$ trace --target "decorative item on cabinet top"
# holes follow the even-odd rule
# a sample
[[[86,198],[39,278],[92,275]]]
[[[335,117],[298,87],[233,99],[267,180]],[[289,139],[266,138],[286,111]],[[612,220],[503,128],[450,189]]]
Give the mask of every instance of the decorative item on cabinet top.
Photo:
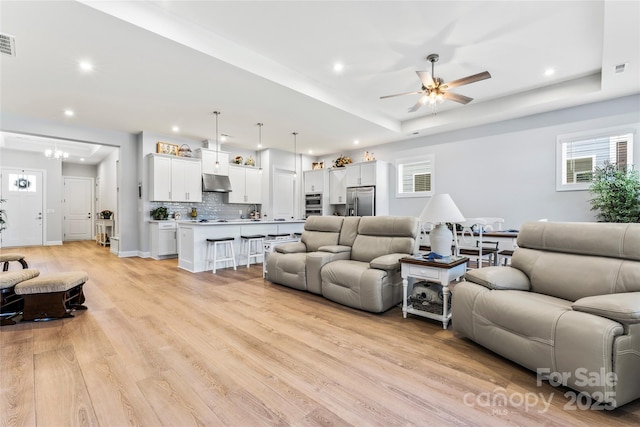
[[[368,151],[365,151],[363,158],[363,161],[367,162],[368,161],[374,161],[375,159],[374,154],[373,152],[369,153]]]
[[[236,164],[241,165],[243,161],[243,157],[241,156],[236,156],[233,161]]]
[[[344,156],[340,155],[334,162],[334,167],[344,167],[345,165],[353,163],[352,159],[348,156]]]
[[[182,144],[179,149],[178,151],[178,155],[182,157],[192,157],[192,151],[189,145],[187,144]]]
[[[249,157],[248,157],[244,163],[246,165],[251,166],[255,166],[255,161],[251,156]]]
[[[157,145],[157,153],[164,154],[175,155],[176,157],[179,153],[179,145],[163,142],[158,142]]]
[[[101,219],[111,219],[113,214],[113,212],[109,210],[104,210],[100,212],[99,217]]]
[[[324,162],[313,162],[312,165],[312,170],[324,169]]]

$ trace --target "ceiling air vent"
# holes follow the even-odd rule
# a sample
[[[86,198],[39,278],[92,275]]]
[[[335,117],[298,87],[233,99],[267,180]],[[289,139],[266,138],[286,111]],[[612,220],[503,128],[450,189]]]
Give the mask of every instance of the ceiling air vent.
[[[10,55],[11,56],[15,56],[15,37],[5,34],[0,33],[0,51],[4,54]]]

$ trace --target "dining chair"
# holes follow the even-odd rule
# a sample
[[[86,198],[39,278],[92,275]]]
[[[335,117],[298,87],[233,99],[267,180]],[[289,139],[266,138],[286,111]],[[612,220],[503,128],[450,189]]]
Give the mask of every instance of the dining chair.
[[[462,228],[459,239],[456,239],[455,245],[457,255],[468,257],[470,261],[469,266],[473,260],[477,268],[481,268],[485,262],[489,265],[497,265],[498,259],[499,241],[488,241],[484,240],[484,233],[491,231],[496,231],[501,230],[504,222],[504,218],[492,217],[477,217],[475,218],[468,218],[460,224]]]

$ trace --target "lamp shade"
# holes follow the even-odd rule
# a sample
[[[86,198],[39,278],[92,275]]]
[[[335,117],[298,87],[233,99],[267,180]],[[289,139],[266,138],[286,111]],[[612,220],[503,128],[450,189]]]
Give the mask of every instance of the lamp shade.
[[[431,223],[435,224],[446,223],[458,223],[466,220],[451,198],[448,194],[439,194],[432,197],[428,203],[426,204],[419,217],[420,221],[423,223]]]

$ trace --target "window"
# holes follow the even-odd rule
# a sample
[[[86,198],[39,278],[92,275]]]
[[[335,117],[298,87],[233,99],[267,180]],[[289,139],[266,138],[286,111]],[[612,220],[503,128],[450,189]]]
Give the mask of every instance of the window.
[[[589,190],[596,166],[601,166],[607,161],[617,165],[620,169],[632,164],[633,132],[617,130],[607,130],[597,134],[584,134],[559,136],[557,140],[557,154],[556,191]]]
[[[9,174],[9,191],[28,192],[36,192],[36,179],[35,175],[13,174]]]
[[[433,168],[434,160],[432,155],[427,157],[397,160],[396,164],[397,168],[397,180],[396,197],[423,197],[433,195],[434,189]]]

